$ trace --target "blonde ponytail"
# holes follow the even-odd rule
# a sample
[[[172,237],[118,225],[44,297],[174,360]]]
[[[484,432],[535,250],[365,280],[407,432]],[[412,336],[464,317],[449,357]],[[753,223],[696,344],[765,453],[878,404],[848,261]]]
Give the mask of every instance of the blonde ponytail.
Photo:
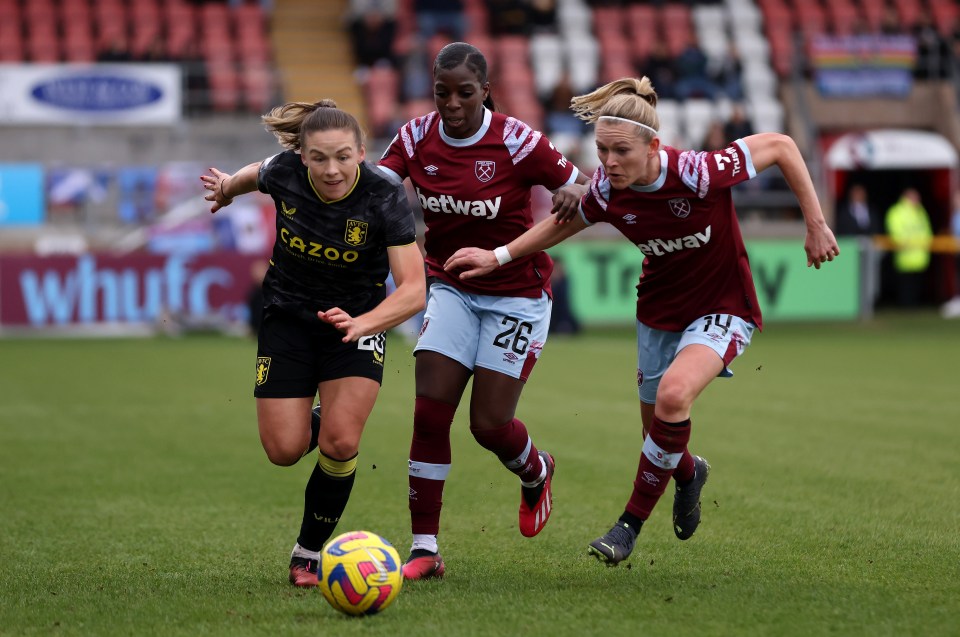
[[[645,76],[641,78],[622,78],[609,83],[585,95],[574,97],[571,101],[571,107],[576,117],[590,123],[595,123],[600,116],[613,116],[633,121],[658,131],[660,126],[658,115],[656,111],[657,95],[649,78]],[[652,137],[652,133],[643,129],[638,129],[644,135]]]

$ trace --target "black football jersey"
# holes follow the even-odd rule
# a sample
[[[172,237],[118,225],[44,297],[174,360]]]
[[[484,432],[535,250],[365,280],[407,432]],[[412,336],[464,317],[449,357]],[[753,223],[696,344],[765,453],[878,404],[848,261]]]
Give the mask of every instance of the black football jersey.
[[[272,197],[276,206],[276,239],[269,268],[264,283],[264,305],[277,306],[306,320],[317,321],[317,311],[338,307],[355,316],[370,310],[386,297],[384,283],[389,271],[387,247],[412,244],[416,238],[413,214],[403,188],[366,164],[360,163],[358,182],[345,198],[324,203],[308,177],[308,171],[297,151],[286,151],[263,161],[258,176],[258,189]]]

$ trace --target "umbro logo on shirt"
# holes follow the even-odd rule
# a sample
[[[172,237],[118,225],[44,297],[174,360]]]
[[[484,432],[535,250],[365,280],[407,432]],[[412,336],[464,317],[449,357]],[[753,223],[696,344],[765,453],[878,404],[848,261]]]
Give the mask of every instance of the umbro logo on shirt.
[[[432,164],[427,166],[423,169],[427,172],[427,174],[431,176],[435,176],[436,175],[438,171],[438,167]]]

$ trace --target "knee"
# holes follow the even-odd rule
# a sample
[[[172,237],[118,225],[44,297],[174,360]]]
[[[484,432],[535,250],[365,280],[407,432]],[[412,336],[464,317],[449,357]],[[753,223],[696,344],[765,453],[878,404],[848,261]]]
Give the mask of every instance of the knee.
[[[695,394],[692,388],[681,380],[671,379],[664,379],[660,384],[657,392],[656,401],[657,411],[661,413],[670,413],[685,412],[690,409]]]
[[[275,440],[262,440],[263,447],[266,454],[271,463],[278,466],[293,466],[302,457],[306,449],[306,445],[295,446],[290,444],[284,444],[283,442]]]
[[[319,447],[323,454],[330,458],[341,460],[351,458],[358,454],[359,446],[359,439],[352,437],[332,437],[332,438],[320,441]]]

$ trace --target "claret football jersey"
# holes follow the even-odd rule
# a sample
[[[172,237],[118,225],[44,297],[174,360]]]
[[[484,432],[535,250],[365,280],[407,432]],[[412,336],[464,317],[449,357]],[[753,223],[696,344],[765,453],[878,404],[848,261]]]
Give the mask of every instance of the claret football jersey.
[[[683,151],[665,146],[660,149],[661,173],[652,184],[618,190],[612,188],[602,166],[598,169],[580,206],[580,212],[587,224],[602,222],[611,223],[645,255],[638,285],[637,320],[656,329],[679,332],[699,317],[714,313],[733,314],[762,327],[762,319],[748,260],[732,200],[731,187],[756,175],[749,149],[741,139],[724,148],[716,151]]]
[[[264,283],[265,304],[278,306],[309,320],[316,320],[316,311],[338,307],[355,316],[371,309],[385,297],[384,283],[389,271],[387,247],[411,244],[416,240],[413,214],[403,188],[369,165],[360,163],[357,183],[345,197],[332,201],[323,201],[314,186],[298,152],[286,151],[262,161],[258,177],[258,189],[272,197],[276,205],[276,239],[269,268]]]
[[[425,245],[428,273],[469,292],[502,296],[539,297],[543,289],[548,291],[552,262],[542,251],[513,261],[484,277],[463,281],[443,271],[443,264],[457,249],[470,246],[491,249],[508,243],[533,225],[530,189],[538,184],[553,190],[575,181],[579,171],[540,133],[518,119],[485,109],[483,124],[476,134],[466,139],[451,138],[445,134],[439,114],[434,112],[413,120],[403,126],[379,161],[380,168],[400,181],[408,176],[423,212],[426,226]]]

